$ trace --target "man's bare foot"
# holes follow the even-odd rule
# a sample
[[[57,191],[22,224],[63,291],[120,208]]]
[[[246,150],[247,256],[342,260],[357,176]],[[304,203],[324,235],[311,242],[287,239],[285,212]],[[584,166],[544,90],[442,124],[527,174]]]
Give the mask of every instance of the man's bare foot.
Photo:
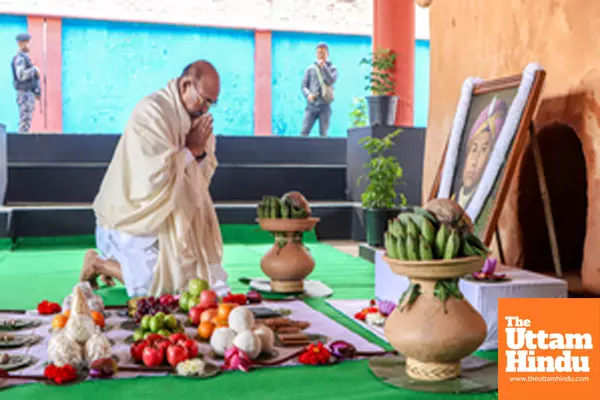
[[[83,282],[88,281],[92,287],[93,290],[97,290],[99,287],[97,281],[98,274],[96,271],[96,266],[98,258],[97,253],[93,250],[88,250],[84,257],[84,261],[82,270],[80,276],[80,281]]]

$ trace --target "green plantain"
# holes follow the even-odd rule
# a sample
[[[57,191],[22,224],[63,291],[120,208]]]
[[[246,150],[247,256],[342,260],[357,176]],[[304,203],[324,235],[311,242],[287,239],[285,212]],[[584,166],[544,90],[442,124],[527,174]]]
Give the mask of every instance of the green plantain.
[[[441,226],[438,230],[436,234],[435,242],[433,247],[436,258],[440,259],[444,257],[446,244],[449,236],[450,236],[450,232],[446,224],[441,224]]]
[[[406,243],[406,239],[403,237],[399,237],[401,238],[397,238],[397,249],[398,259],[403,260],[408,260],[408,257]]]
[[[431,246],[427,240],[422,236],[420,236],[419,239],[419,252],[420,260],[433,260],[434,256],[433,257],[433,252]]]
[[[452,259],[456,257],[460,248],[460,238],[457,230],[453,229],[450,234],[446,243],[444,254],[443,258],[447,260]]]
[[[384,244],[388,257],[389,257],[393,259],[397,259],[399,258],[397,252],[397,240],[390,232],[386,232],[384,236]]]
[[[418,237],[416,237],[412,235],[408,235],[406,241],[407,258],[411,261],[418,261],[420,257],[419,256],[419,242]]]
[[[407,235],[411,235],[417,237],[420,233],[419,228],[415,222],[414,222],[411,217],[406,224],[407,230]]]

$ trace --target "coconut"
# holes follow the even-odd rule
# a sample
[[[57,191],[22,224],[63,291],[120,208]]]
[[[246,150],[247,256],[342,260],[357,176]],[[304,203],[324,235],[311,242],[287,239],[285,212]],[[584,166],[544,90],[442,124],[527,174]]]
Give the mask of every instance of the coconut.
[[[48,352],[49,360],[57,366],[62,366],[68,364],[74,365],[83,361],[83,356],[82,347],[75,341],[69,338],[64,331],[60,331],[51,337],[48,343]]]
[[[306,212],[307,216],[311,216],[311,209],[309,203],[305,197],[299,192],[295,191],[291,191],[283,195],[280,200],[282,203],[287,200],[291,201],[291,203],[295,208],[302,209]]]
[[[91,311],[83,294],[80,288],[76,286],[74,293],[73,301],[70,315],[67,323],[65,327],[65,332],[70,339],[82,344],[86,342],[91,337],[95,330],[96,326],[94,321],[91,316]]]
[[[474,225],[471,219],[462,207],[453,200],[441,198],[437,198],[431,200],[424,205],[423,208],[433,214],[440,223],[449,225],[453,227],[458,228],[461,233],[474,233]]]
[[[242,306],[233,309],[230,313],[228,319],[228,325],[237,333],[250,330],[254,327],[255,321],[254,315],[249,308]]]
[[[239,349],[243,351],[252,359],[256,359],[260,355],[261,351],[261,341],[259,337],[250,330],[238,333],[235,337],[233,341],[233,345]]]
[[[252,332],[260,339],[261,343],[261,352],[272,352],[274,348],[275,337],[274,333],[268,326],[264,325],[260,325]]]
[[[233,346],[233,341],[236,335],[234,330],[228,327],[223,327],[215,329],[212,334],[210,340],[210,345],[213,350],[216,354],[223,357],[226,351]]]
[[[92,362],[98,359],[109,358],[112,356],[112,352],[111,345],[107,338],[101,332],[100,328],[96,326],[96,330],[93,335],[89,338],[85,344],[85,357],[87,361]]]

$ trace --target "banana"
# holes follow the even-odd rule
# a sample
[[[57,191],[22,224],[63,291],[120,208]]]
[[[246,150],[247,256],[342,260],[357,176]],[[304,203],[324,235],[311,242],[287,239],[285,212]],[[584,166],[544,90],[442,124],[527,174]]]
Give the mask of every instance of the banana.
[[[271,198],[270,201],[270,217],[274,219],[278,218],[280,215],[279,210],[280,212],[280,208],[279,204],[278,199],[274,198]]]
[[[445,246],[444,255],[443,259],[452,259],[456,257],[460,248],[460,238],[457,230],[453,229],[449,236]]]
[[[397,218],[395,218],[394,221],[394,225],[396,228],[398,234],[396,235],[399,237],[406,237],[407,233],[407,230],[405,225]]]
[[[411,235],[417,237],[420,233],[417,224],[411,219],[410,218],[406,224],[407,230],[407,235]]]
[[[408,235],[406,241],[407,258],[411,261],[418,261],[420,257],[419,256],[418,252],[419,248],[418,237],[416,237],[412,235]]]
[[[446,244],[450,233],[447,225],[442,223],[441,227],[437,230],[434,246],[434,251],[436,258],[440,259],[444,257]]]
[[[436,238],[436,234],[434,226],[427,218],[423,217],[421,220],[420,230],[423,237],[429,244],[433,244]]]
[[[291,217],[292,209],[291,205],[286,201],[280,203],[280,210],[281,218],[286,219],[290,218]]]
[[[396,242],[397,240],[391,233],[387,232],[384,236],[384,242],[385,248],[387,252],[388,257],[389,257],[393,259],[397,259],[399,258],[397,252],[397,246]]]
[[[427,240],[422,236],[420,236],[419,239],[419,250],[420,260],[433,260],[433,252],[431,246]]]
[[[397,250],[398,258],[401,260],[408,260],[407,249],[406,244],[406,240],[404,237],[401,237],[397,238]]]

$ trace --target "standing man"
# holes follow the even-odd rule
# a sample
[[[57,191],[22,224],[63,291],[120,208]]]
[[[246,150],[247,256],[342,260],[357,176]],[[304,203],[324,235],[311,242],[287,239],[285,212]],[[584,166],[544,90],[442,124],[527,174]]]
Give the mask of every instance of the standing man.
[[[331,61],[328,60],[329,53],[327,44],[321,42],[316,49],[316,61],[306,69],[302,83],[302,91],[307,100],[301,135],[308,136],[318,118],[319,122],[319,132],[321,137],[326,137],[328,132],[331,115],[331,104],[334,100],[333,89],[333,85],[337,79],[337,70]]]
[[[40,70],[34,64],[29,56],[31,41],[31,36],[27,33],[18,34],[16,38],[19,50],[13,58],[11,63],[13,78],[13,85],[17,92],[17,104],[19,108],[19,133],[26,133],[30,131],[32,118],[35,107],[35,101],[40,99],[41,92],[40,83]]]

